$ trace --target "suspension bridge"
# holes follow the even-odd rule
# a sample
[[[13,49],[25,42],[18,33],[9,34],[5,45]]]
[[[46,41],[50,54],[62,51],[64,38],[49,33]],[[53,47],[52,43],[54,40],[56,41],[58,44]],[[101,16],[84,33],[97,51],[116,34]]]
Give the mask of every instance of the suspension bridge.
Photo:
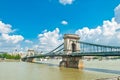
[[[78,35],[72,34],[65,34],[63,38],[64,38],[64,43],[63,43],[51,51],[45,54],[44,54],[41,56],[47,56],[51,57],[58,56],[62,57],[62,63],[61,61],[60,66],[64,65],[66,67],[74,67],[74,68],[79,66],[80,59],[82,59],[82,56],[120,56],[120,46],[114,46],[104,45],[91,43],[79,41],[80,37]],[[37,55],[35,56],[30,56],[23,58],[24,60],[27,59],[30,61],[32,61],[32,59],[37,58],[39,58],[41,55]]]

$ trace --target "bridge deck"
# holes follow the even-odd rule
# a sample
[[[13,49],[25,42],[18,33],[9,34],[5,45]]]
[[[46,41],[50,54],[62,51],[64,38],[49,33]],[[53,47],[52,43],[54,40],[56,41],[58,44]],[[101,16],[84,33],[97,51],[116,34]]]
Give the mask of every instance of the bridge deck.
[[[78,56],[120,56],[120,51],[118,52],[114,51],[112,52],[91,52],[83,53],[85,52],[81,53],[73,53],[68,55],[64,54],[51,54],[53,55],[49,54],[46,54],[38,56],[31,56],[27,58],[38,58],[42,56],[44,57],[48,56],[52,57],[57,56],[65,57],[63,56],[74,56],[72,57],[76,56],[80,57]]]

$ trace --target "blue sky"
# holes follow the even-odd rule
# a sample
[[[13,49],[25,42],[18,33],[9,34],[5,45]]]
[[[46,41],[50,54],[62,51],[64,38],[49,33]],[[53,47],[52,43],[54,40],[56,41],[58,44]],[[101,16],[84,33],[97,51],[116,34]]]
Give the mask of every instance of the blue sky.
[[[90,32],[91,29],[95,29],[96,30],[98,26],[101,26],[101,28],[105,28],[103,27],[104,23],[103,22],[107,20],[108,20],[112,23],[111,19],[115,17],[115,8],[120,4],[120,0],[0,0],[0,21],[6,25],[6,24],[10,24],[12,26],[8,28],[12,29],[11,30],[11,32],[8,32],[8,37],[10,38],[13,38],[14,35],[19,36],[20,40],[21,42],[12,42],[11,40],[10,44],[12,43],[16,43],[15,44],[14,48],[18,44],[20,48],[24,46],[30,47],[30,45],[26,44],[24,42],[29,42],[33,43],[31,45],[35,45],[38,46],[42,45],[41,40],[46,32],[47,35],[47,33],[52,32],[56,31],[58,33],[57,37],[59,39],[55,41],[59,41],[64,34],[67,33],[75,33],[79,34],[80,30],[83,30],[84,33],[84,28],[87,27]],[[4,37],[7,39],[3,40],[0,41],[2,42],[1,44],[5,42],[6,43],[10,41],[10,40],[5,40],[8,39],[8,38]],[[3,34],[2,31],[0,34],[2,35],[1,37],[3,37]],[[40,35],[41,33],[42,37],[38,35]],[[3,45],[0,46],[1,47],[3,47]],[[91,40],[94,39],[93,37]],[[39,45],[35,44],[38,43]],[[15,40],[11,39],[12,40],[14,41]],[[9,36],[13,36],[11,37],[10,37]]]
[[[8,23],[12,25],[13,28],[18,29],[17,33],[21,33],[19,34],[24,35],[25,38],[32,39],[36,38],[36,36],[44,30],[46,29],[48,30],[52,30],[56,28],[57,27],[59,27],[62,33],[72,33],[76,30],[85,26],[92,28],[96,27],[97,25],[101,25],[103,20],[110,20],[114,15],[114,8],[118,5],[120,1],[118,0],[80,0],[76,0],[70,5],[63,5],[59,3],[59,0],[20,0],[1,0],[0,3],[0,10],[1,10],[0,14],[0,18],[4,23]],[[66,26],[61,25],[61,21],[64,20],[65,20],[69,22],[70,23]]]

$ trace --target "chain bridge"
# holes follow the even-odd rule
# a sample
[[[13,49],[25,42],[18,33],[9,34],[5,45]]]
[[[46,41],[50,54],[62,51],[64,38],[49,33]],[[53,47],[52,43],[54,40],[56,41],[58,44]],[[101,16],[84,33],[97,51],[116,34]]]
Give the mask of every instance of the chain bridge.
[[[61,60],[60,66],[70,67],[77,68],[82,66],[83,64],[81,58],[82,60],[82,56],[120,56],[120,46],[116,46],[104,45],[91,43],[85,42],[83,42],[79,40],[81,38],[77,35],[73,34],[65,34],[63,38],[64,38],[64,43],[63,43],[51,51],[45,54],[44,54],[41,56],[46,56],[53,57],[55,56],[62,57],[62,62]],[[36,55],[38,56],[30,56],[23,58],[26,59],[30,59],[39,58],[41,55]]]
[[[68,54],[64,53],[64,43],[63,43],[59,46],[53,50],[43,55],[46,56],[120,56],[120,47],[118,46],[109,46],[96,44],[90,43],[80,41],[76,43],[80,44],[80,51],[78,52],[74,52],[74,49],[71,54]],[[36,57],[38,56],[34,56],[32,57]]]

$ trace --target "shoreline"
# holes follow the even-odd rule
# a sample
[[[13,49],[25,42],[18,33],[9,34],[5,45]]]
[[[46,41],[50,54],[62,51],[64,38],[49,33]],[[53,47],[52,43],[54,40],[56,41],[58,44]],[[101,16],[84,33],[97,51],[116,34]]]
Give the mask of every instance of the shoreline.
[[[4,60],[0,59],[0,62],[20,62],[22,60],[18,59],[19,60],[11,59],[2,59]]]

